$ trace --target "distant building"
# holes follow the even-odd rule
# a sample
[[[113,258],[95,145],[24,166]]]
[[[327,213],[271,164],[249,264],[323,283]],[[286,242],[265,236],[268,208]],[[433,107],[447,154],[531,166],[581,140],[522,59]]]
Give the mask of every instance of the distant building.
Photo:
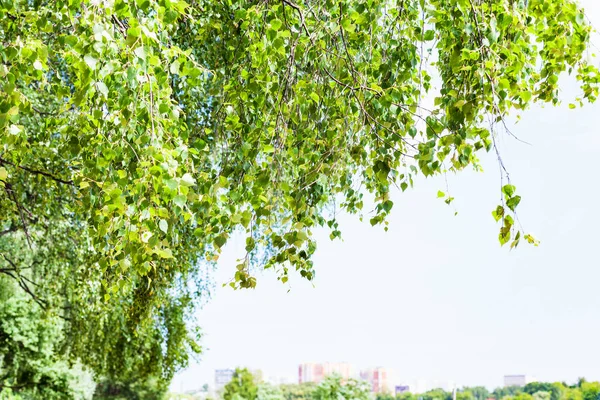
[[[395,388],[395,395],[397,396],[400,394],[410,392],[410,386],[406,385],[396,385]]]
[[[504,386],[507,387],[514,386],[523,387],[529,383],[537,381],[534,378],[526,375],[505,375],[504,378]]]
[[[349,379],[352,375],[352,366],[347,363],[304,363],[299,365],[298,372],[298,382],[303,383],[310,382],[319,383],[326,377],[335,374],[339,375],[344,379]]]
[[[215,388],[217,391],[221,389],[231,381],[234,373],[236,371],[233,369],[218,369],[216,370],[215,371]]]
[[[366,381],[371,385],[371,389],[373,393],[380,393],[389,392],[388,379],[388,371],[384,368],[380,367],[361,371],[360,378]]]

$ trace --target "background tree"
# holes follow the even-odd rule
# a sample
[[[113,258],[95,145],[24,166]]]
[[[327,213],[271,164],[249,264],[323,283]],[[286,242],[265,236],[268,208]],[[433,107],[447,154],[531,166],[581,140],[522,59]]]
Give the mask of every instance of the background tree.
[[[533,399],[534,400],[551,400],[551,393],[546,391],[537,391],[532,395]]]
[[[298,384],[285,384],[280,386],[283,396],[285,400],[306,400],[311,399],[312,394],[315,388],[315,383],[309,382]]]
[[[580,386],[580,391],[581,389],[583,400],[600,400],[600,382],[582,382]]]
[[[284,400],[283,393],[279,386],[274,386],[270,384],[265,383],[261,383],[258,385],[257,396],[257,400]]]
[[[428,391],[419,396],[420,397],[424,400],[452,400],[452,393],[446,391],[442,389],[434,389],[429,391]]]
[[[564,391],[564,400],[583,400],[583,396],[581,392],[578,387],[573,387],[575,388],[569,388]]]
[[[468,389],[464,388],[465,389],[458,390],[456,394],[456,399],[459,400],[475,400],[475,397],[472,392]]]
[[[114,381],[107,379],[101,380],[97,385],[93,396],[93,400],[160,400],[164,399],[167,392],[167,388],[165,388],[160,379],[151,377],[144,376],[143,378],[124,382],[120,381]]]
[[[340,376],[335,374],[325,378],[321,383],[316,386],[311,397],[315,400],[372,400],[374,397],[371,391],[370,385],[366,382],[361,380],[357,380],[352,378],[348,379],[344,379]]]
[[[375,395],[375,399],[378,400],[395,400],[396,398],[396,396],[395,395],[390,393],[385,392],[383,393],[376,393]]]
[[[244,400],[254,400],[257,398],[258,388],[253,375],[247,368],[236,368],[231,381],[224,387],[223,398],[225,400],[232,400],[235,395],[239,396]]]
[[[531,382],[526,385],[523,389],[523,391],[532,395],[538,392],[546,392],[550,394],[551,400],[558,400],[560,397],[562,392],[561,387],[562,385],[558,384],[543,382]]]
[[[60,348],[62,340],[62,321],[54,315],[44,313],[32,299],[22,292],[15,282],[0,275],[0,399],[4,394],[8,398],[36,399],[36,398],[53,400],[89,398],[90,388],[86,387],[84,374],[69,364],[61,357]]]
[[[508,387],[504,387],[496,388],[492,393],[492,394],[496,400],[499,400],[507,396],[514,396],[522,392],[523,390],[524,389],[518,386],[510,386]]]
[[[475,387],[471,387],[465,388],[462,390],[470,392],[476,400],[486,400],[490,397],[490,393],[489,390],[485,387],[481,386],[477,386]]]
[[[408,392],[404,392],[397,395],[396,398],[399,400],[417,400],[418,396],[412,393]]]

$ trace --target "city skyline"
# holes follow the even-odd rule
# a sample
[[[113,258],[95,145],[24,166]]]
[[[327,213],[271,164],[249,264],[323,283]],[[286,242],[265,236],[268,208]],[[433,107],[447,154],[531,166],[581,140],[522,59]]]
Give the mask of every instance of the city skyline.
[[[441,389],[448,392],[452,392],[466,386],[458,384],[452,380],[437,380],[418,379],[411,381],[402,378],[396,374],[394,370],[381,366],[365,368],[360,368],[348,362],[305,362],[299,364],[297,380],[293,382],[279,376],[265,375],[261,369],[238,366],[215,370],[215,384],[211,391],[217,392],[231,381],[236,368],[247,368],[254,376],[256,381],[274,385],[287,384],[320,383],[327,377],[335,375],[340,376],[343,380],[356,379],[369,383],[372,393],[395,393],[410,392],[416,394],[421,394],[432,390]],[[508,374],[503,376],[503,385],[497,387],[524,387],[528,384],[541,381],[530,375],[522,374]],[[489,387],[487,389],[492,390],[497,388]]]

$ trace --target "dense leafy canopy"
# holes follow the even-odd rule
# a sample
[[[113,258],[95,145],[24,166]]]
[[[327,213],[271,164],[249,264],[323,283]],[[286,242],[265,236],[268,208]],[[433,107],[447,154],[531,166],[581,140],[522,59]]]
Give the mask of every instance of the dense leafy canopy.
[[[234,373],[230,382],[224,387],[223,398],[225,400],[234,400],[238,399],[243,400],[256,400],[258,393],[258,387],[253,375],[247,368],[237,368]]]
[[[291,269],[308,279],[313,279],[314,228],[329,227],[332,239],[341,236],[335,217],[339,210],[362,215],[366,194],[372,194],[377,206],[369,218],[372,225],[383,223],[394,205],[388,196],[392,185],[406,190],[418,175],[428,176],[478,166],[477,152],[494,149],[497,129],[511,110],[522,110],[534,101],[558,103],[558,77],[567,70],[581,82],[581,101],[597,99],[599,72],[585,58],[591,31],[583,12],[573,0],[456,0],[370,0],[257,2],[197,0],[0,0],[0,272],[14,280],[43,310],[63,320],[62,353],[78,358],[99,375],[127,383],[138,377],[155,377],[165,382],[198,351],[197,334],[187,322],[193,305],[206,290],[206,264],[214,262],[232,234],[246,235],[246,252],[231,283],[232,287],[255,287],[252,265],[276,269],[284,284]],[[521,199],[510,182],[505,181],[494,217],[501,225],[500,242],[516,246],[521,239],[535,241],[514,227],[514,212]]]
[[[260,383],[258,386],[256,400],[285,400],[283,393],[280,387],[272,385],[265,383]]]
[[[325,378],[315,389],[312,394],[312,399],[317,400],[373,400],[374,396],[371,392],[371,387],[368,382],[351,378],[345,379],[339,376],[333,375]]]
[[[311,382],[305,382],[300,384],[285,384],[280,386],[283,396],[285,400],[309,400],[315,387],[315,384]]]
[[[79,372],[77,367],[69,364],[61,357],[62,322],[57,316],[45,312],[17,286],[17,283],[4,276],[0,276],[0,399],[12,399],[11,393],[19,393],[23,399],[45,399],[52,400],[82,398],[93,390],[93,385],[85,381],[85,376]]]

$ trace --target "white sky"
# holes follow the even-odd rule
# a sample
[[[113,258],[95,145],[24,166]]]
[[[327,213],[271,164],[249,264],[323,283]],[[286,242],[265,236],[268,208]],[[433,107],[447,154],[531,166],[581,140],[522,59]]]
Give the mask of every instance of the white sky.
[[[468,171],[448,178],[458,215],[435,196],[438,189],[445,190],[444,178],[416,180],[416,187],[403,194],[395,192],[389,233],[349,216],[341,217],[344,241],[331,242],[323,231],[319,233],[319,247],[314,260],[317,273],[314,285],[292,278],[292,290],[277,282],[271,273],[260,274],[256,290],[234,291],[219,285],[234,275],[235,259],[243,253],[243,243],[229,245],[214,276],[218,285],[209,303],[198,313],[206,349],[200,364],[195,363],[176,377],[172,386],[175,391],[194,389],[214,382],[214,369],[241,366],[262,369],[265,374],[295,379],[299,362],[348,361],[360,367],[381,366],[392,368],[407,382],[418,378],[454,380],[461,385],[501,386],[504,374],[531,374],[542,380],[572,381],[581,376],[600,381],[600,264],[597,253],[600,224],[598,164],[600,152],[600,103],[569,111],[566,100],[562,107],[528,110],[512,131],[532,147],[506,137],[500,139],[504,161],[523,200],[518,210],[522,224],[543,242],[537,249],[523,243],[515,252],[498,246],[497,226],[490,215],[499,198],[499,173],[493,153],[483,159],[485,174]],[[581,1],[592,21],[600,28],[600,1],[586,0]],[[576,87],[567,81],[563,89],[567,100],[576,93]]]

